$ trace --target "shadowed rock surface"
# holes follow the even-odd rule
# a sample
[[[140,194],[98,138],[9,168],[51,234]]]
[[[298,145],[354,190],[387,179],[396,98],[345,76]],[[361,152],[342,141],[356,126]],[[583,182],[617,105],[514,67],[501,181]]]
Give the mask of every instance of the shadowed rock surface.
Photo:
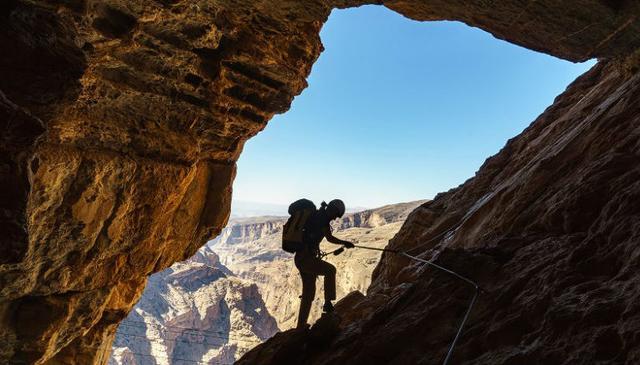
[[[332,8],[355,6],[371,2],[354,0],[238,1],[4,0],[0,5],[0,80],[2,125],[15,121],[0,141],[4,159],[0,179],[13,193],[3,204],[2,223],[10,230],[0,263],[0,363],[105,364],[118,322],[126,316],[142,293],[147,276],[188,257],[223,228],[227,222],[236,161],[245,141],[260,131],[274,114],[284,112],[306,85],[305,79],[322,49],[318,33]],[[486,30],[499,38],[572,61],[598,57],[602,63],[580,80],[529,128],[482,168],[474,180],[415,212],[393,245],[410,247],[417,238],[424,240],[468,217],[452,238],[435,246],[450,266],[458,265],[483,281],[491,293],[472,319],[468,332],[457,355],[459,361],[518,363],[548,358],[548,362],[637,362],[637,309],[630,298],[637,297],[635,270],[637,233],[638,99],[637,75],[640,11],[636,1],[438,1],[375,1],[416,20],[459,20]],[[433,300],[435,304],[422,303],[419,308],[455,308],[453,299],[420,292],[419,286],[430,287],[430,276],[419,279],[396,258],[384,257],[369,295],[384,298],[384,311],[365,327],[350,327],[373,335],[392,313],[411,313],[416,301],[389,301],[388,291],[405,281],[420,300]],[[358,359],[390,357],[392,362],[402,359],[373,339],[365,346],[344,348]],[[407,332],[387,334],[413,351],[401,352],[411,360],[424,343],[410,343]],[[444,331],[428,332],[432,357],[445,346]],[[465,265],[464,255],[483,257],[482,265]],[[538,318],[534,324],[524,326],[518,318]],[[496,259],[497,271],[485,269]],[[452,249],[462,252],[445,259]],[[445,285],[445,293],[457,293]]]

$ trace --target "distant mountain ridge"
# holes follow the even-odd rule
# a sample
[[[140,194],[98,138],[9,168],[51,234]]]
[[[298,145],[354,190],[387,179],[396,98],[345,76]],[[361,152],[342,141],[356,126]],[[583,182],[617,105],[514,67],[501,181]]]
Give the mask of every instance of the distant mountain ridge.
[[[248,240],[256,240],[263,236],[280,232],[282,226],[288,218],[288,213],[283,215],[274,215],[247,217],[232,217],[227,226],[216,239],[212,240],[207,244],[210,246],[222,241],[231,244],[238,240],[245,242]],[[420,200],[416,201],[386,205],[381,207],[354,212],[348,212],[339,220],[332,222],[332,227],[337,230],[342,230],[350,228],[373,228],[386,224],[405,220],[408,214],[416,207],[428,201],[429,200]]]

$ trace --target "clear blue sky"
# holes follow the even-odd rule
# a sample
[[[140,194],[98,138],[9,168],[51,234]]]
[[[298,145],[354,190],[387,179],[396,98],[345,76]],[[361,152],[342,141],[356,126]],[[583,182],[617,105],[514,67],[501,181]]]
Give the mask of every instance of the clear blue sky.
[[[289,111],[272,119],[266,129],[248,142],[238,164],[238,173],[234,186],[234,200],[287,204],[300,197],[308,197],[317,202],[340,197],[350,206],[373,207],[389,203],[429,198],[462,183],[474,174],[486,158],[498,152],[508,139],[518,134],[535,119],[572,80],[592,66],[594,62],[576,64],[522,48],[494,38],[486,32],[455,22],[417,22],[409,20],[381,6],[367,6],[353,9],[334,11],[320,33],[325,49],[316,63],[308,80],[310,86],[295,99]]]

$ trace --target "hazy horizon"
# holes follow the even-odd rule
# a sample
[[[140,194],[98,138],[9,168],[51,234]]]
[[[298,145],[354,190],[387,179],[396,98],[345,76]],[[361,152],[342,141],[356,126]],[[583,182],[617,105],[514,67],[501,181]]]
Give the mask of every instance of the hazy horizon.
[[[282,204],[255,201],[235,200],[232,201],[231,214],[231,218],[238,218],[266,216],[288,216],[287,210],[290,203]],[[357,212],[365,210],[378,208],[382,206],[367,207],[361,206],[347,206],[347,212]],[[313,201],[318,207],[321,201]],[[407,203],[405,202],[397,202],[400,203]]]

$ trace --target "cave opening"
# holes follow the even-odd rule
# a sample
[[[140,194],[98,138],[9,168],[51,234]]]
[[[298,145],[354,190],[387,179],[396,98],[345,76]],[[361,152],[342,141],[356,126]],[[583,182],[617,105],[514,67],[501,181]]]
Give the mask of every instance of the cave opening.
[[[334,11],[320,34],[325,48],[308,79],[309,87],[294,100],[291,110],[275,117],[261,133],[249,140],[238,163],[238,174],[234,183],[234,203],[231,214],[238,229],[230,225],[221,236],[206,245],[189,261],[201,265],[193,269],[187,261],[152,276],[142,298],[117,333],[112,360],[115,364],[157,356],[159,360],[230,363],[251,347],[290,325],[297,308],[296,277],[290,257],[278,251],[276,238],[282,224],[261,216],[283,216],[288,203],[300,197],[309,197],[317,203],[337,197],[344,199],[354,212],[385,205],[432,198],[438,193],[459,185],[474,174],[486,158],[498,152],[506,140],[521,132],[574,79],[593,65],[594,61],[574,64],[497,40],[484,31],[456,22],[416,22],[378,5]],[[187,312],[203,304],[178,307],[164,296],[182,290],[186,298],[206,286],[232,294],[243,293],[237,301],[230,300],[224,295],[196,314]],[[401,226],[396,224],[371,233],[371,226],[347,234],[373,234],[389,239]],[[291,273],[283,280],[284,295],[264,290],[281,278],[282,271]],[[368,262],[369,275],[378,259],[351,257]],[[236,324],[229,321],[232,312],[244,308]],[[365,284],[355,289],[366,290]]]
[[[238,163],[238,171],[234,184],[234,202],[237,212],[249,202],[281,207],[300,197],[309,197],[316,203],[342,196],[349,206],[371,208],[399,202],[431,198],[458,185],[473,176],[485,159],[497,153],[508,139],[520,133],[578,76],[594,65],[595,61],[573,63],[527,49],[495,38],[485,31],[457,22],[421,22],[408,19],[382,6],[369,5],[356,8],[334,10],[320,33],[325,48],[308,77],[308,86],[293,102],[290,110],[273,118],[265,129],[247,142]]]

